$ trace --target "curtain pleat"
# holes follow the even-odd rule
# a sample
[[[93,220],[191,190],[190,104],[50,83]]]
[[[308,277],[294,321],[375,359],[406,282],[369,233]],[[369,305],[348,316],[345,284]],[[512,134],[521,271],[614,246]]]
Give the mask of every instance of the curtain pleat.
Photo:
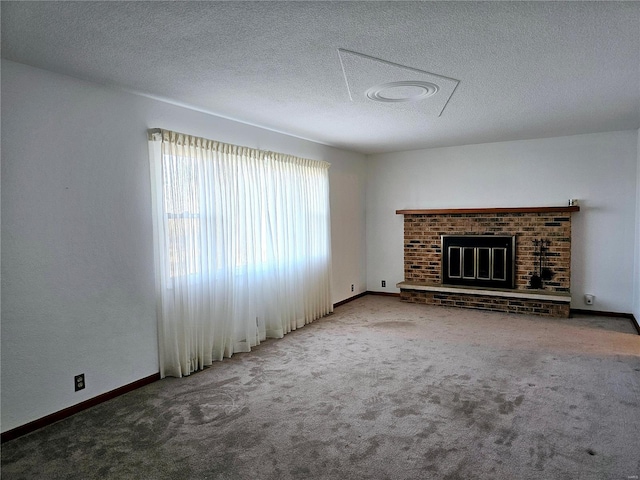
[[[150,132],[150,151],[154,220],[154,242],[161,376],[181,376],[189,374],[237,352],[246,352],[266,338],[278,338],[332,311],[330,292],[331,267],[328,163],[236,146],[165,130]]]

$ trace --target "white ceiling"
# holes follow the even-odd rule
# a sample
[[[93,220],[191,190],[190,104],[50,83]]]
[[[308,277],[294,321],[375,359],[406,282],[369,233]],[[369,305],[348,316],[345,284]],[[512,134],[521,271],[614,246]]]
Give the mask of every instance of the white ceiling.
[[[640,128],[640,3],[632,2],[96,2],[1,2],[3,58],[161,98],[233,119],[350,150],[369,153]],[[434,115],[428,99],[399,108],[397,104],[350,98],[338,52],[339,48],[460,82],[440,116]]]

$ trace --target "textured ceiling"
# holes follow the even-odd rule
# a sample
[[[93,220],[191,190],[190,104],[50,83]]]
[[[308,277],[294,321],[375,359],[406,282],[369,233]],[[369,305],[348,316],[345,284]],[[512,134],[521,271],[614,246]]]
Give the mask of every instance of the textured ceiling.
[[[640,128],[640,2],[99,2],[1,2],[3,58],[184,104],[222,116],[342,148],[368,153]],[[440,117],[433,114],[426,100],[402,109],[393,104],[350,98],[340,59],[339,48],[460,81]],[[365,71],[351,72],[366,84]]]

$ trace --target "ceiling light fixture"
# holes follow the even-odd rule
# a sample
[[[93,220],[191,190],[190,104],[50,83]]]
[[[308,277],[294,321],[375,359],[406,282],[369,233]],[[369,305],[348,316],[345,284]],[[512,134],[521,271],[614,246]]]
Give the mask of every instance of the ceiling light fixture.
[[[422,100],[432,96],[438,92],[439,88],[436,84],[424,81],[398,81],[383,83],[369,88],[365,93],[367,98],[374,101],[386,103],[413,102]]]

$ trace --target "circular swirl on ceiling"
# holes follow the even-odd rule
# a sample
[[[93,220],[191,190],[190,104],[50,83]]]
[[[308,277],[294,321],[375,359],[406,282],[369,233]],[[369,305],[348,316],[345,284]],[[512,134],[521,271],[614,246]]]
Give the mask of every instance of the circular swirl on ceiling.
[[[436,94],[439,89],[438,85],[429,82],[421,81],[396,81],[377,85],[370,88],[365,92],[368,98],[375,101],[389,103],[410,102],[422,100]]]

